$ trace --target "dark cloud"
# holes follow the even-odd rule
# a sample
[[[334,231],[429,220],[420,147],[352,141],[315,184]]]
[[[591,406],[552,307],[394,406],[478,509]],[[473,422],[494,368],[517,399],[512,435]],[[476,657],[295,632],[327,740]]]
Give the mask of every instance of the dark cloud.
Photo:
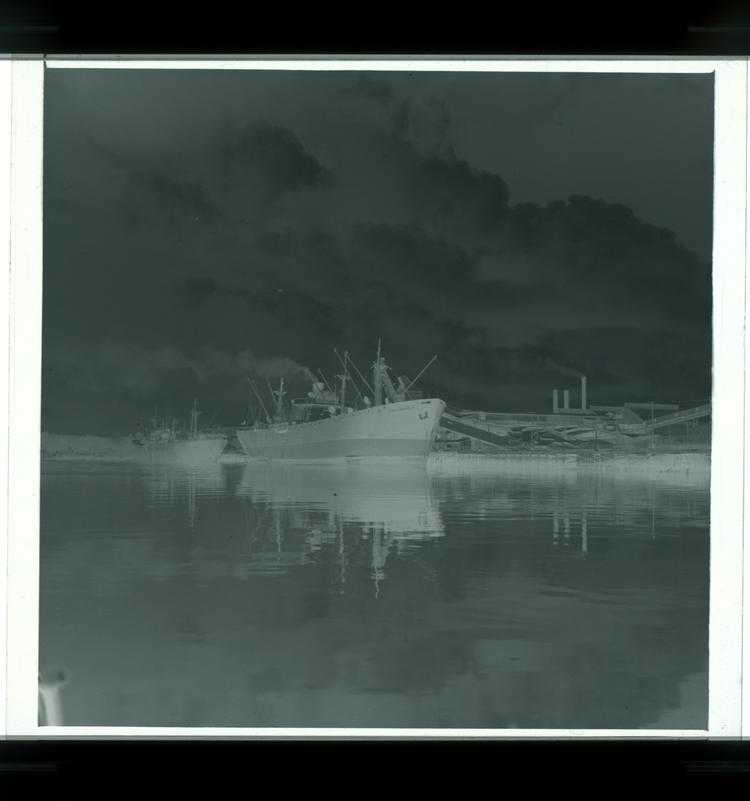
[[[214,421],[224,422],[222,415],[244,413],[248,393],[247,380],[277,380],[283,376],[291,387],[306,391],[314,377],[310,370],[286,357],[257,357],[252,351],[226,352],[206,346],[190,354],[174,346],[149,348],[120,343],[105,342],[100,344],[49,345],[45,348],[43,400],[44,414],[53,429],[65,424],[61,411],[81,398],[86,398],[86,410],[96,421],[119,433],[127,433],[137,419],[149,417],[154,406],[160,407],[164,415],[184,415],[193,397],[200,394],[202,405],[212,411]],[[105,410],[114,402],[115,408],[128,407],[129,415],[118,422],[109,420]]]
[[[546,409],[550,388],[586,373],[592,402],[708,397],[710,390],[710,266],[663,226],[645,221],[626,204],[578,193],[548,201],[517,202],[505,175],[477,164],[456,143],[472,114],[485,121],[488,140],[504,133],[486,107],[491,85],[509,102],[502,119],[516,112],[550,120],[586,108],[594,88],[631,97],[630,84],[618,75],[608,84],[595,76],[541,81],[512,96],[504,89],[515,76],[403,76],[196,74],[186,95],[186,75],[87,75],[68,70],[55,72],[47,84],[45,203],[44,425],[53,430],[120,429],[151,403],[186,404],[196,393],[227,422],[242,419],[247,399],[246,372],[266,376],[283,367],[300,388],[318,369],[337,370],[333,347],[348,347],[362,369],[368,369],[379,337],[399,373],[413,376],[435,352],[440,357],[421,383],[453,403],[496,409]],[[670,98],[687,93],[710,119],[711,85],[706,76],[684,76],[674,92],[657,77],[660,115],[670,115]],[[706,156],[704,139],[698,138],[684,167]],[[612,187],[623,178],[622,167],[611,161]],[[671,204],[673,194],[654,182],[651,188]],[[640,143],[617,140],[612,149],[640,148]],[[661,153],[640,174],[646,183]],[[642,92],[651,85],[633,76]]]
[[[206,276],[198,276],[194,277],[188,277],[184,282],[181,288],[184,298],[189,305],[195,307],[199,306],[207,300],[207,299],[221,288],[219,286],[213,278]]]
[[[374,102],[380,106],[385,114],[392,132],[398,137],[407,142],[420,153],[453,160],[455,156],[451,135],[451,117],[445,103],[436,97],[413,99],[397,94],[387,80],[366,76],[362,76],[344,90],[345,94]]]
[[[164,224],[171,227],[183,224],[190,224],[202,218],[211,221],[217,217],[217,209],[209,199],[205,190],[200,184],[179,178],[164,171],[156,169],[146,169],[132,172],[127,176],[120,200],[120,207],[124,220],[134,225]]]
[[[148,395],[161,386],[169,373],[189,373],[198,383],[224,375],[232,377],[256,377],[274,379],[284,376],[312,379],[312,372],[288,358],[274,357],[257,357],[249,350],[232,353],[223,352],[206,346],[191,356],[174,346],[149,349],[130,345],[105,342],[97,345],[69,347],[50,346],[47,350],[49,371],[62,371],[72,383],[79,383],[98,393],[105,393],[113,388],[123,389],[136,394]]]
[[[347,94],[373,100],[385,106],[387,106],[394,101],[394,92],[390,83],[386,80],[368,75],[364,75],[359,77],[350,85],[346,87],[343,91]]]
[[[267,125],[249,127],[235,133],[221,149],[221,159],[223,168],[231,173],[234,180],[262,180],[279,192],[291,191],[304,186],[319,186],[330,178],[330,173],[302,144],[293,132],[282,127]]]
[[[432,157],[423,159],[415,159],[408,174],[409,191],[417,204],[421,216],[437,229],[445,231],[446,227],[456,235],[486,235],[491,233],[490,229],[499,224],[508,206],[509,192],[505,183],[499,176],[473,169],[464,161],[447,160]]]

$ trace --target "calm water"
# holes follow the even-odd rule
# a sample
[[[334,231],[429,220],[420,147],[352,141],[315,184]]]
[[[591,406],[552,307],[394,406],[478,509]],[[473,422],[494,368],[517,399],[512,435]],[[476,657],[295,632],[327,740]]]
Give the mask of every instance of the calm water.
[[[64,666],[71,676],[61,695],[66,725],[239,726],[705,728],[707,724],[709,497],[707,487],[587,476],[572,471],[544,476],[457,470],[437,473],[418,468],[217,466],[208,471],[80,461],[42,463],[40,664]]]

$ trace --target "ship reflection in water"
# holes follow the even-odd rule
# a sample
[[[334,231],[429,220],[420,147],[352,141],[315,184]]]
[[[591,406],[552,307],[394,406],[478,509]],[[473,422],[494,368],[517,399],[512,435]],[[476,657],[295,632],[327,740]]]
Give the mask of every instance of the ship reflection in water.
[[[310,561],[323,551],[330,551],[340,570],[340,592],[344,591],[347,555],[347,540],[354,540],[351,556],[362,562],[369,544],[371,575],[376,596],[380,581],[386,578],[386,561],[391,550],[401,557],[417,543],[443,536],[444,532],[437,501],[432,492],[430,478],[423,464],[400,466],[366,463],[352,465],[312,464],[255,465],[251,463],[246,469],[237,494],[244,502],[250,548],[245,568],[247,573],[254,572],[258,565],[274,571],[286,563],[284,556]],[[274,544],[268,551],[268,531]],[[269,516],[274,523],[268,527]]]
[[[493,475],[481,470],[443,472],[405,465],[212,465],[199,471],[154,465],[44,462],[42,476],[40,664],[64,665],[70,677],[61,692],[61,713],[66,725],[539,728],[705,728],[707,721],[709,487],[569,473],[550,475]]]

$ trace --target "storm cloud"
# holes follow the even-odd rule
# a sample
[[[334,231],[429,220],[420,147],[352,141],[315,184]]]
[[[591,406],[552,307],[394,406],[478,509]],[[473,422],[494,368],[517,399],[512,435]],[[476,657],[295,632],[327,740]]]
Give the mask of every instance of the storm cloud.
[[[439,357],[420,385],[451,403],[488,409],[543,410],[553,386],[575,386],[574,374],[586,373],[592,403],[644,400],[694,401],[710,396],[712,76],[608,76],[450,75],[52,70],[47,73],[45,120],[45,239],[43,427],[65,433],[124,431],[156,405],[189,406],[193,395],[223,423],[240,422],[247,406],[246,375],[289,379],[300,392],[317,371],[337,372],[333,347],[347,348],[363,370],[369,367],[379,338],[397,373],[414,376],[434,353]],[[605,147],[611,155],[607,173],[596,177],[586,159],[587,139],[574,148],[569,142],[574,119],[577,131],[607,130],[609,141],[596,143],[595,167]],[[515,168],[497,168],[513,143],[520,161],[542,140],[547,146],[523,181]],[[598,118],[600,106],[615,108],[619,96],[622,131]],[[571,192],[549,199],[564,172]],[[692,173],[692,203],[677,191]],[[593,181],[604,190],[598,197],[586,193]]]

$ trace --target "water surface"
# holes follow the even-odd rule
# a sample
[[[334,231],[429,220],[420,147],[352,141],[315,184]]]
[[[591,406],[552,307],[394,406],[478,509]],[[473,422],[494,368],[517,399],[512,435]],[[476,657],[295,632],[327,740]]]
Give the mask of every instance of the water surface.
[[[71,676],[61,695],[65,724],[121,726],[314,726],[337,727],[706,728],[707,722],[709,543],[709,493],[701,483],[586,474],[576,470],[518,475],[479,468],[430,471],[414,467],[218,465],[197,471],[129,463],[46,460],[42,467],[40,664],[64,666]]]

